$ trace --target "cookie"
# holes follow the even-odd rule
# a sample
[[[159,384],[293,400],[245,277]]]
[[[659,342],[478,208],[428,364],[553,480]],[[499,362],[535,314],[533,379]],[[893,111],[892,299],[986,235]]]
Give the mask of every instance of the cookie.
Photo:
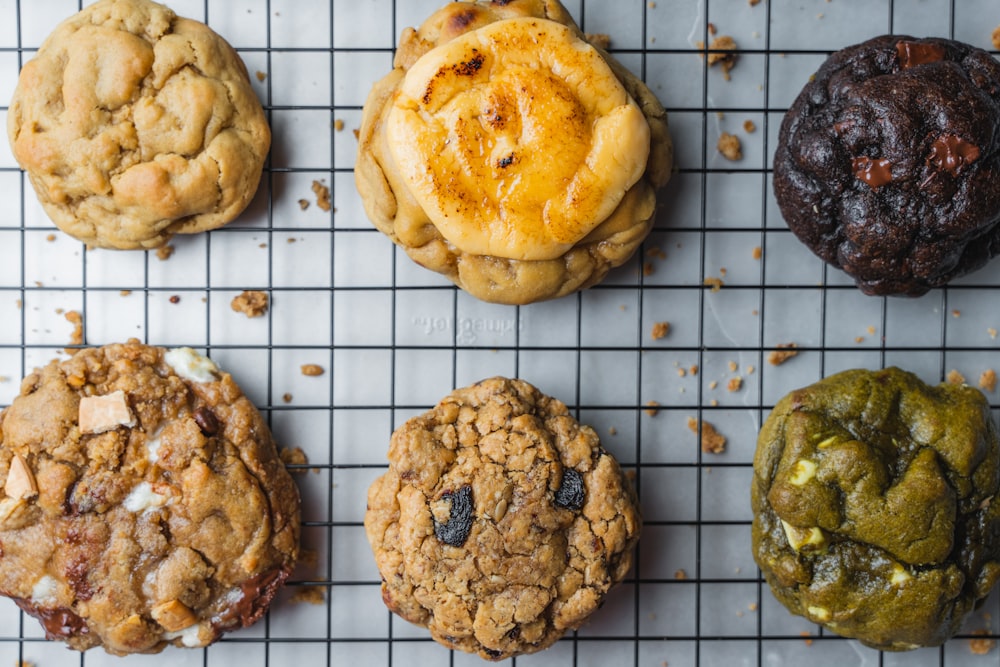
[[[101,645],[112,655],[159,652],[168,644],[202,648],[226,631],[247,626],[259,619],[297,562],[299,521],[299,493],[278,456],[267,424],[229,375],[189,348],[168,350],[132,342],[82,350],[66,361],[55,361],[24,378],[19,395],[0,416],[0,592],[41,622],[49,639],[62,640],[78,651]]]
[[[225,40],[202,23],[175,15],[168,7],[146,0],[100,0],[62,22],[23,67],[7,115],[7,130],[14,156],[28,176],[46,213],[62,230],[93,247],[146,250],[164,245],[173,234],[202,232],[222,226],[240,215],[255,194],[270,141],[270,131],[260,104],[251,87],[244,63]]]
[[[997,435],[986,399],[976,388],[948,383],[930,387],[910,373],[893,368],[878,371],[848,370],[788,394],[777,403],[759,433],[751,492],[753,555],[775,597],[791,612],[874,648],[896,651],[941,644],[959,631],[970,613],[984,601],[1000,576],[1000,505],[994,501],[1000,485]]]
[[[989,53],[966,44],[944,39],[886,35],[840,50],[829,57],[802,90],[782,122],[774,160],[774,194],[789,229],[821,259],[847,272],[865,294],[918,296],[980,267],[1000,251],[1000,121],[1000,64]]]
[[[392,434],[388,471],[369,487],[365,529],[383,580],[382,596],[389,609],[412,623],[428,627],[435,641],[494,661],[541,650],[581,625],[629,570],[641,523],[635,492],[612,456],[602,448],[594,430],[577,422],[560,401],[546,396],[527,382],[497,377],[453,392],[427,413],[410,419]]]
[[[451,2],[417,28],[403,31],[391,73],[375,84],[364,106],[355,178],[368,218],[420,265],[442,274],[474,296],[493,303],[522,304],[558,297],[596,284],[613,268],[628,260],[653,227],[657,191],[668,181],[673,159],[666,112],[648,88],[606,52],[590,44],[558,0]]]

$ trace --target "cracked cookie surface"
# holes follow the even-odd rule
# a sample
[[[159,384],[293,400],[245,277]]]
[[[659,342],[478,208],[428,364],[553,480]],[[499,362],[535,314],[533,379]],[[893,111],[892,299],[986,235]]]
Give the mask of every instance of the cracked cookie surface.
[[[596,432],[573,419],[562,402],[544,395],[527,382],[497,377],[455,391],[428,412],[408,421],[393,434],[389,454],[389,470],[369,487],[365,529],[383,580],[382,589],[385,605],[408,621],[428,627],[441,644],[495,660],[542,650],[585,621],[629,570],[641,523],[635,493],[613,457],[601,448]]]
[[[753,511],[752,540],[754,557],[776,598],[792,612],[881,650],[904,650],[940,644],[959,631],[965,618],[986,599],[1000,575],[1000,506],[994,498],[1000,488],[1000,463],[997,436],[984,395],[974,388],[945,383],[933,388],[909,372],[893,368],[878,371],[848,370],[791,393],[779,401],[761,429],[754,464],[751,499]]]
[[[224,632],[258,621],[291,572],[298,553],[299,493],[279,458],[267,424],[228,374],[188,348],[166,350],[131,342],[82,350],[66,361],[54,361],[24,378],[20,394],[0,416],[0,592],[41,622],[48,638],[62,640],[79,651],[101,645],[111,654],[158,652],[168,644],[191,647],[208,646]]]
[[[270,141],[270,131],[260,104],[251,87],[244,63],[228,43],[204,24],[175,15],[168,7],[146,0],[101,0],[62,22],[44,42],[33,59],[23,66],[8,113],[7,132],[15,157],[28,176],[46,213],[63,231],[92,246],[121,249],[153,248],[164,245],[173,234],[200,232],[222,226],[241,213],[255,194]]]

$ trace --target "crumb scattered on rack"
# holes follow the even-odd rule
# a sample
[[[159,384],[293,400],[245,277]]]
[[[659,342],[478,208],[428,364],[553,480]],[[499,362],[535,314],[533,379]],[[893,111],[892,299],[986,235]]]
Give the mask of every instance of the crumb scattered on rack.
[[[751,611],[757,611],[758,607],[758,604],[754,602],[755,603],[749,603],[748,606],[748,610]]]
[[[717,34],[717,29],[714,23],[710,22],[707,25],[708,34],[714,36]]]
[[[739,376],[735,376],[728,381],[727,386],[727,391],[731,392],[735,392],[739,391],[742,387],[743,383],[742,377]]]
[[[325,594],[322,586],[299,586],[288,600],[293,603],[307,603],[315,605],[322,605],[325,601]]]
[[[171,245],[167,244],[157,249],[156,254],[157,258],[162,261],[166,261],[171,257],[174,252],[175,248]]]
[[[727,160],[734,161],[738,161],[742,159],[741,143],[739,138],[735,135],[726,132],[722,132],[719,137],[717,144],[717,149]]]
[[[992,369],[987,369],[981,373],[979,380],[979,386],[980,388],[989,392],[993,392],[996,388],[997,384],[997,373]]]
[[[301,366],[301,373],[306,376],[310,376],[314,377],[323,375],[325,371],[323,367],[317,364],[305,364]]]
[[[652,400],[646,403],[647,408],[644,410],[645,414],[651,417],[656,417],[659,411],[658,408],[660,405],[658,401]]]
[[[732,360],[730,360],[727,365],[730,371],[731,372],[735,372],[737,371],[739,367],[737,362]]]
[[[283,394],[282,399],[284,403],[291,403],[293,399],[293,395],[287,392]]]
[[[708,53],[706,62],[709,67],[713,67],[718,64],[722,70],[724,80],[728,81],[731,79],[729,72],[735,65],[737,58],[735,51],[737,47],[735,40],[730,35],[720,35],[712,40],[709,46],[709,50],[718,51],[717,53]],[[699,41],[697,45],[699,49],[705,50],[704,43]]]
[[[755,372],[755,366],[752,365],[748,365],[745,370],[746,374],[751,375]]]
[[[678,376],[684,378],[682,377],[686,377],[688,371],[684,368],[678,368],[677,371]]]
[[[168,300],[172,304],[178,304],[181,300],[179,295],[171,295]]]
[[[684,569],[677,569],[674,574],[674,580],[686,580],[689,578],[688,575]]]
[[[323,182],[315,180],[312,183],[312,190],[317,198],[317,206],[324,211],[328,212],[332,210],[332,206],[330,196],[330,189]]]
[[[755,6],[759,4],[761,0],[748,0],[748,4],[751,6]]]
[[[334,120],[334,127],[335,131],[339,132],[343,131],[345,127],[345,123],[342,119],[338,118]]]
[[[670,323],[665,321],[654,323],[651,333],[652,340],[660,340],[668,335],[670,328]]]
[[[64,318],[75,326],[70,336],[70,345],[79,345],[83,344],[83,319],[81,314],[77,310],[72,310],[65,313]]]
[[[267,75],[266,73],[260,70],[257,70],[255,74],[258,81],[262,82],[266,79]]]
[[[353,133],[356,139],[359,139],[360,137],[360,131],[359,129],[355,129],[354,128]]]
[[[1000,50],[1000,26],[997,26],[993,31],[991,36],[992,44],[995,49]]]
[[[858,336],[856,337],[855,338],[855,342],[858,344],[864,343],[865,339],[863,336]]]
[[[124,289],[120,290],[119,294],[123,297],[127,297],[131,295],[132,294],[132,290]]]
[[[246,290],[234,297],[231,302],[231,307],[233,311],[242,313],[251,318],[263,316],[267,312],[269,304],[269,299],[267,293],[257,290]]]
[[[298,203],[300,207],[300,210],[306,210],[310,206],[310,202],[306,199],[298,199]]]
[[[659,246],[652,246],[646,250],[646,255],[653,258],[663,260],[667,258],[666,252],[662,250]]]
[[[756,125],[752,120],[746,119],[743,124],[743,128],[746,133],[751,134],[756,131]]]
[[[991,339],[996,339],[998,334],[997,329],[991,327],[987,329],[987,332]]]
[[[797,343],[786,343],[775,346],[779,349],[771,351],[768,356],[768,362],[772,365],[780,365],[792,358],[798,355],[797,347]]]
[[[956,309],[951,311],[953,312],[951,313],[954,318],[959,318],[961,315],[961,311]]]
[[[804,642],[807,646],[811,646],[813,643],[813,639],[812,639],[809,631],[802,631],[798,634],[804,638]]]
[[[947,374],[946,379],[948,383],[957,385],[961,385],[967,383],[965,378],[957,369],[951,369]]]
[[[689,371],[692,376],[697,375],[699,370],[699,366],[695,364],[690,367]]]
[[[586,41],[593,45],[602,49],[607,50],[610,46],[611,39],[609,34],[605,33],[585,33]]]
[[[710,382],[708,386],[710,390],[714,390],[718,387],[718,382],[714,380]]]
[[[618,431],[617,430],[614,426],[610,427],[609,427],[608,431],[609,435],[613,436],[617,435]]]
[[[655,273],[655,267],[652,262],[645,262],[642,269],[642,273],[644,277],[649,277]]]
[[[288,237],[286,240],[288,244],[293,244],[297,242],[297,241],[298,240],[293,237]]]
[[[55,234],[49,233],[46,237],[46,241],[50,242],[54,242],[57,238]]]
[[[712,276],[709,276],[704,279],[704,284],[707,286],[711,286],[711,292],[718,292],[724,284],[724,281],[720,278]]]
[[[308,459],[303,450],[299,447],[290,448],[284,447],[279,450],[279,457],[286,466],[293,465],[303,466],[308,464]],[[292,470],[289,472],[300,473],[305,472],[305,469],[298,469]]]
[[[989,653],[996,645],[996,641],[988,636],[990,633],[989,629],[981,628],[971,632],[975,637],[969,639],[969,648],[971,653],[977,655],[984,655]]]
[[[697,419],[689,417],[687,421],[688,428],[695,433],[700,433],[701,437],[701,450],[706,453],[720,454],[724,452],[727,441],[725,437],[718,432],[712,424],[706,421],[702,420],[699,428],[699,423]]]

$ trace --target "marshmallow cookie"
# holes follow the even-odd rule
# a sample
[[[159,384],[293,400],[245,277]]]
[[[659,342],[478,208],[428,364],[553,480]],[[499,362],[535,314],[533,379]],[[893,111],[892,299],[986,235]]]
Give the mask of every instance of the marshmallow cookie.
[[[246,626],[261,618],[295,565],[298,549],[300,495],[280,460],[266,422],[228,374],[187,347],[168,351],[131,341],[80,351],[67,361],[54,361],[24,378],[20,393],[0,417],[0,592],[41,622],[49,639],[58,639],[81,651],[98,645],[114,655],[158,652],[167,645],[205,647],[226,631]]]
[[[495,303],[522,304],[558,297],[595,284],[634,253],[653,225],[657,190],[667,183],[673,161],[666,112],[648,88],[603,50],[589,44],[566,10],[555,0],[513,0],[509,2],[453,2],[434,14],[418,29],[403,32],[392,72],[375,84],[364,107],[355,176],[369,219],[418,263],[444,275],[475,297]]]

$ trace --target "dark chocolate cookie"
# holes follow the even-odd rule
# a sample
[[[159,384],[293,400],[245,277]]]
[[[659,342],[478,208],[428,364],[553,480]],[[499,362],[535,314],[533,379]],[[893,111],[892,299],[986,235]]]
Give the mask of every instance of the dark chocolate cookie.
[[[630,567],[641,524],[635,493],[613,457],[602,448],[594,430],[575,421],[564,404],[520,380],[493,378],[452,393],[430,411],[409,420],[392,435],[388,471],[369,488],[365,528],[383,579],[382,594],[387,607],[409,621],[429,628],[434,639],[447,646],[496,660],[541,650],[580,625],[599,607],[611,587],[623,579]]]
[[[984,601],[1000,576],[1000,505],[994,499],[1000,488],[1000,464],[997,435],[984,394],[965,385],[928,386],[911,373],[891,368],[878,371],[848,370],[791,393],[778,402],[760,431],[755,458],[751,497],[754,516],[752,531],[753,555],[776,598],[790,610],[847,637],[882,650],[903,650],[942,643],[957,632],[970,612]]]
[[[919,296],[983,265],[1000,251],[1000,64],[987,51],[946,39],[885,35],[832,54],[798,96],[782,122],[774,163],[774,192],[789,229],[819,257],[849,274],[866,294]]]
[[[131,342],[80,351],[67,361],[55,361],[24,378],[20,394],[0,417],[0,592],[42,623],[48,638],[62,640],[79,651],[100,645],[113,654],[160,652],[168,644],[190,647],[208,646],[226,631],[246,626],[262,617],[275,594],[292,571],[298,554],[299,498],[295,484],[283,466],[265,421],[229,375],[189,348],[169,350]]]

